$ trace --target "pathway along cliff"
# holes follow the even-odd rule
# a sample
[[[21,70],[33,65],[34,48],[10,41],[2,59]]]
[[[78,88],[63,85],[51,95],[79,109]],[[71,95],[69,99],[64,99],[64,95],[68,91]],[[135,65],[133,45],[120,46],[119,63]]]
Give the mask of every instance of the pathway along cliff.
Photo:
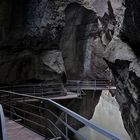
[[[100,79],[113,80],[117,88],[116,96],[115,97],[119,105],[124,125],[132,140],[140,140],[140,67],[140,19],[140,0],[51,0],[5,0],[1,0],[0,5],[0,84],[3,85],[45,83],[48,81],[52,83],[66,81],[66,79],[72,79],[89,80]],[[98,103],[100,96],[100,91],[98,95],[89,94],[87,98],[82,101],[73,100],[63,104],[88,119],[92,118],[95,108]],[[79,128],[79,124],[75,127]]]

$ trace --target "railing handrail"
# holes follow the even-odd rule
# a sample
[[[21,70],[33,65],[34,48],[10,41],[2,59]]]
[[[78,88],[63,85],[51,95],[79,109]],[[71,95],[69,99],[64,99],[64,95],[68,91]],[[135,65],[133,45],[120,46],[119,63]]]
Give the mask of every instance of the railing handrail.
[[[105,128],[102,128],[96,124],[95,124],[92,122],[81,116],[67,108],[59,104],[54,101],[51,101],[53,100],[47,98],[37,97],[35,96],[22,94],[14,92],[4,90],[0,90],[0,92],[2,92],[12,94],[21,96],[26,97],[32,98],[40,100],[47,101],[54,105],[56,107],[60,109],[60,110],[74,118],[85,125],[86,126],[91,128],[101,134],[105,136],[110,139],[115,140],[124,140],[121,138],[109,131],[104,129]]]
[[[95,84],[96,82],[96,84],[101,82],[106,83],[112,83],[108,80],[102,79],[95,79],[97,80],[93,80],[87,81],[89,80],[85,81],[87,80],[67,80],[67,82],[65,83],[61,82],[47,83],[32,84],[22,84],[12,85],[0,86],[0,88],[16,87],[30,87],[35,86],[36,88],[36,86],[40,87],[45,86],[50,86],[63,85],[71,83],[72,83],[76,84],[74,83],[78,84],[76,83],[82,84],[80,83],[91,84]]]
[[[1,126],[2,138],[2,140],[8,140],[6,127],[5,122],[5,120],[3,110],[1,104],[0,106],[0,118],[1,124],[0,122]]]
[[[31,84],[23,85],[25,84],[21,85],[23,84],[19,85],[13,85],[5,86],[1,86],[0,89],[5,90],[7,90],[7,88],[13,88],[11,89],[17,88],[21,88],[19,89],[24,88],[42,88],[40,89],[44,88],[51,89],[56,89],[59,87],[56,87],[61,85],[65,87],[66,88],[72,87],[76,87],[78,86],[79,88],[85,86],[90,87],[88,86],[94,87],[94,86],[98,87],[99,85],[99,87],[103,86],[104,87],[108,86],[111,87],[116,87],[114,86],[113,86],[111,82],[108,80],[101,79],[97,79],[97,80],[86,81],[82,80],[84,81],[76,80],[67,80],[67,82],[65,83],[60,83],[62,82],[58,83],[57,82],[55,83],[51,83],[35,84]],[[53,87],[48,87],[51,86]]]
[[[12,85],[4,86],[0,86],[0,89],[7,88],[11,88],[14,87],[12,88],[17,87],[41,87],[52,86],[63,85],[63,83],[52,83],[46,84],[48,83],[44,84],[26,84]]]

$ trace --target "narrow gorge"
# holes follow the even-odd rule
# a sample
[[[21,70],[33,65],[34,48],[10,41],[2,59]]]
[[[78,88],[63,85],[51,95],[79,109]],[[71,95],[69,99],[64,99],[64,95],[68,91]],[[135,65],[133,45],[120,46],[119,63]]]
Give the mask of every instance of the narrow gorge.
[[[81,80],[90,81],[98,79],[102,79],[110,81],[116,86],[116,91],[110,91],[112,95],[117,100],[125,128],[130,136],[132,140],[140,140],[140,57],[139,46],[140,42],[140,0],[1,0],[0,3],[0,85],[5,86],[38,84],[55,83],[66,83],[67,80]],[[87,96],[81,100],[74,99],[63,101],[58,102],[86,118],[90,120],[94,115],[95,109],[100,99],[101,91],[85,91]],[[80,124],[76,123],[71,118],[70,122],[77,130],[82,127]],[[63,118],[63,114],[57,112],[61,118]],[[60,125],[60,121],[56,120],[56,125]],[[65,90],[63,86],[61,90]]]

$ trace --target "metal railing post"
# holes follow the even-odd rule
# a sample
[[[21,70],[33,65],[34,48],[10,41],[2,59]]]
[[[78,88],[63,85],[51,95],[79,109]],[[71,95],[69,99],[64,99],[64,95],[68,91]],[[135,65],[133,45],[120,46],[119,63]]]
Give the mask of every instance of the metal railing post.
[[[97,83],[95,79],[95,81],[95,92],[96,90],[96,85]]]
[[[4,90],[0,90],[0,92],[4,93],[5,94],[7,93],[9,96],[9,104],[10,102],[10,95],[8,94],[14,95],[18,97],[20,96],[23,97],[24,104],[28,103],[26,101],[27,97],[29,99],[36,99],[45,102],[45,100],[47,104],[44,105],[44,111],[43,109],[44,116],[46,121],[43,124],[43,128],[46,128],[43,130],[50,130],[49,129],[49,125],[53,125],[57,131],[59,131],[65,139],[69,140],[68,136],[70,132],[73,132],[74,134],[78,134],[78,136],[85,137],[85,136],[79,134],[73,127],[68,124],[68,117],[72,118],[88,127],[105,136],[112,140],[122,140],[122,138],[120,138],[114,134],[107,130],[99,126],[93,122],[90,121],[76,113],[69,109],[56,102],[52,100],[51,99],[38,97],[25,94],[15,93],[17,92],[12,92]],[[55,117],[65,125],[63,128],[63,132],[54,124],[57,122],[53,122],[50,120],[51,114],[46,110],[48,107],[48,103],[54,107],[55,107],[59,110],[60,110],[65,113],[64,114],[63,119]],[[24,111],[25,114],[22,115],[24,115],[24,119],[22,116],[18,115],[16,116],[23,118],[25,122],[29,122],[33,123],[33,120],[28,119],[28,114],[31,115],[38,117],[40,115],[37,115],[33,113],[22,109],[23,108],[19,108],[15,107],[20,111]],[[37,122],[34,122],[35,125],[42,127],[42,125]],[[54,113],[53,117],[57,116]],[[22,101],[20,97],[19,100],[20,101]],[[17,97],[16,100],[18,100]],[[46,133],[47,135],[47,132],[45,131]],[[42,118],[44,119],[43,116]],[[41,106],[40,108],[42,108]]]
[[[42,89],[44,88],[43,85],[40,86],[41,90],[41,94],[42,98],[44,95],[43,94],[44,90]]]
[[[10,104],[10,119],[12,119],[12,94],[9,94]]]
[[[24,118],[24,119],[23,122],[25,126],[25,111],[23,112]],[[25,103],[26,97],[23,96],[23,103]]]
[[[68,124],[68,116],[66,112],[65,115],[65,123]],[[68,139],[68,127],[66,125],[66,136]]]
[[[34,92],[34,96],[36,96],[35,93],[35,86],[33,86]]]
[[[79,94],[80,99],[82,96],[81,95],[80,82],[81,81],[77,81],[77,94]]]
[[[3,136],[0,136],[0,139],[4,140],[8,140],[7,130],[6,127],[4,115],[3,110],[1,104],[0,107],[0,123],[1,127],[0,125],[1,131],[0,129],[1,132],[0,133],[3,133],[1,135]]]

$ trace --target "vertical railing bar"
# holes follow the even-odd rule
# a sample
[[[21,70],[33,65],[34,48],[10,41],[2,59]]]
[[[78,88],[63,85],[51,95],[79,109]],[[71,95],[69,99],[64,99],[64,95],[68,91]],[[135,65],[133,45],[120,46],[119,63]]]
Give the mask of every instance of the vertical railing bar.
[[[61,118],[54,114],[51,110],[47,109],[48,113],[49,112],[56,118],[65,126],[67,126],[68,130],[72,131],[73,133],[77,135],[81,138],[85,140],[88,140],[83,136],[77,131],[68,124],[68,122],[66,125],[66,121],[65,123]],[[67,114],[67,116],[68,116],[68,115]]]
[[[25,117],[25,111],[24,113],[24,118],[23,122],[24,120],[24,126],[25,124],[25,120],[26,122]],[[26,100],[24,96],[23,97],[23,101],[26,105],[25,100]]]
[[[44,89],[43,91],[44,86],[42,84],[41,86],[42,98],[44,95]]]
[[[60,132],[58,133],[62,133],[60,134],[67,140],[71,140],[67,137],[66,136],[54,123],[49,119],[46,119]]]
[[[35,86],[33,86],[34,92],[34,96],[36,96],[35,93]]]
[[[65,115],[65,121],[68,126],[68,118],[66,117],[68,117],[66,112]],[[68,127],[66,125],[66,136],[68,139]]]
[[[50,133],[54,136],[55,140],[57,140],[57,138],[54,133],[53,133],[51,129],[47,128],[47,131],[48,129]]]
[[[12,113],[11,115],[12,109],[12,94],[9,95],[10,99],[10,119],[12,119]]]
[[[95,92],[96,90],[96,85],[97,83],[95,79],[95,81]]]
[[[2,131],[1,129],[2,133],[2,140],[8,140],[8,137],[6,127],[4,115],[4,114],[1,104],[0,107],[0,115],[1,127]]]
[[[59,109],[63,111],[74,118],[75,118],[79,121],[86,125],[86,126],[90,127],[100,133],[111,139],[118,139],[116,140],[122,139],[115,136],[115,135],[108,131],[98,126],[97,125],[90,122],[86,119],[74,112],[59,104],[47,98],[48,99],[37,97],[36,97],[28,95],[20,94],[13,92],[8,92],[10,94],[20,95],[22,96],[31,98],[36,99],[47,101],[48,101],[58,108]],[[1,92],[5,92],[7,93],[7,91],[1,90]]]

